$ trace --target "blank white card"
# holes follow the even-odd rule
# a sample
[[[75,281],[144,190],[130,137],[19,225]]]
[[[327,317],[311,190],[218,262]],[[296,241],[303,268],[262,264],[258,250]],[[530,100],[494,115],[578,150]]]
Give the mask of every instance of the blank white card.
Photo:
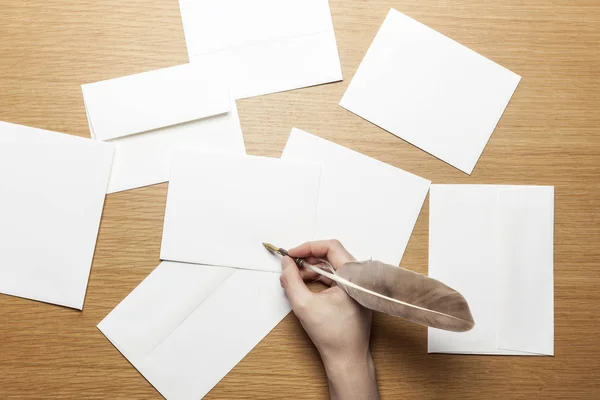
[[[301,160],[319,162],[323,164],[315,230],[315,239],[339,239],[350,252],[359,260],[376,259],[396,266],[400,263],[430,186],[430,181],[372,158],[305,132],[294,128],[291,133],[282,156],[284,160]]]
[[[469,302],[476,325],[473,330],[465,333],[453,333],[430,328],[428,342],[429,352],[479,354],[532,355],[553,355],[554,347],[553,284],[553,247],[554,187],[534,186],[457,185],[432,185],[430,195],[430,232],[429,275],[460,291]]]
[[[287,161],[273,158],[181,151],[175,155],[171,170],[160,258],[164,260],[277,272],[281,271],[281,259],[272,255],[262,246],[262,242],[269,242],[281,247],[289,248],[313,239],[321,168],[320,164],[303,162]]]
[[[519,76],[438,32],[395,10],[391,9],[341,101],[339,105],[468,174],[472,172],[520,80]]]
[[[4,122],[0,123],[0,292],[7,294],[73,308],[82,309],[92,262],[114,151],[113,145],[59,133]]]

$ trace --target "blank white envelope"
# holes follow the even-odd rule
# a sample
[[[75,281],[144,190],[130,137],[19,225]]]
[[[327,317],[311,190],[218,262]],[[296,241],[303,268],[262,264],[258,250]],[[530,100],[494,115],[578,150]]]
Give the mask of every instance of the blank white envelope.
[[[343,80],[328,0],[179,0],[181,13],[190,62],[199,65],[211,76],[218,76],[230,83],[235,97],[239,99]]]
[[[321,168],[320,164],[280,160],[273,158],[181,151],[176,153],[172,164],[161,249],[161,259],[165,260],[279,272],[281,268],[279,258],[272,255],[262,246],[262,242],[269,242],[281,247],[292,247],[313,239]]]
[[[113,145],[82,138],[24,126],[0,122],[0,255],[0,292],[11,295],[78,309],[82,309],[96,242],[114,150]]]
[[[266,272],[168,262],[163,262],[98,325],[99,329],[150,383],[167,399],[199,399],[205,395],[290,312],[291,308],[279,281],[279,274]]]
[[[112,193],[168,181],[171,156],[174,150],[179,147],[212,148],[232,153],[245,154],[245,147],[236,107],[227,87],[215,80],[215,76],[207,76],[190,64],[177,66],[90,84],[81,85],[92,138],[112,142],[117,146],[108,191]]]
[[[395,10],[391,9],[341,101],[340,105],[350,111],[416,146],[468,174],[472,172],[520,80],[519,76],[438,32]]]
[[[301,160],[319,162],[323,164],[319,194],[315,239],[339,239],[356,258],[361,260],[376,259],[395,265],[400,263],[430,186],[430,181],[354,151],[295,128],[291,132],[282,156],[284,160]]]
[[[449,185],[432,185],[430,195],[430,232],[429,275],[460,291],[469,302],[476,325],[472,331],[464,333],[453,333],[430,328],[428,340],[429,352],[479,354],[528,355],[554,355],[553,280],[553,248],[554,188],[541,186]]]

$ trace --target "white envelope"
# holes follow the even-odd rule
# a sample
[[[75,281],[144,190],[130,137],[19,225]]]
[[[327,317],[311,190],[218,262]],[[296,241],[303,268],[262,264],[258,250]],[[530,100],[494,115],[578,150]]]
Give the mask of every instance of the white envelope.
[[[236,107],[227,87],[212,76],[207,76],[190,64],[177,66],[90,84],[81,85],[92,138],[112,142],[117,146],[108,191],[112,193],[168,181],[171,155],[176,148],[186,147],[197,148],[212,148],[231,153],[245,154],[245,147]]]
[[[201,66],[207,75],[220,77],[231,84],[235,98],[245,98],[342,80],[342,73],[328,0],[184,0],[179,0],[181,13],[190,62]]]
[[[376,259],[395,265],[400,263],[430,186],[430,181],[295,128],[291,132],[282,156],[283,160],[311,161],[323,163],[315,232],[315,239],[339,239],[356,258],[361,260]]]
[[[468,174],[472,172],[520,80],[519,76],[438,32],[395,10],[391,9],[342,99],[339,105]]]
[[[78,309],[82,310],[95,247],[114,151],[113,145],[82,138],[24,126],[0,122],[0,255],[0,292],[11,295]]]
[[[281,272],[281,261],[262,246],[262,242],[269,242],[282,247],[291,247],[313,239],[321,168],[320,164],[288,161],[273,158],[181,151],[176,153],[172,164],[161,249],[161,259],[165,260],[277,272]]]
[[[98,325],[99,329],[144,377],[167,399],[199,399],[205,395],[292,310],[279,283],[279,274],[265,272],[167,262],[163,262]]]
[[[553,276],[553,241],[554,187],[532,186],[459,185],[432,185],[430,196],[430,232],[429,275],[460,291],[469,302],[476,325],[473,330],[465,333],[453,333],[430,328],[428,342],[429,353],[446,353],[524,355],[554,355]]]

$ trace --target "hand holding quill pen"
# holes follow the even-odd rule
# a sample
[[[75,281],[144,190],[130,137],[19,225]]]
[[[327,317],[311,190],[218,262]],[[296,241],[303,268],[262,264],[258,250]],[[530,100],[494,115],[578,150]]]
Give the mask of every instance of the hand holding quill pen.
[[[474,323],[468,303],[460,293],[436,280],[403,268],[389,265],[378,261],[348,262],[336,270],[327,260],[320,260],[318,265],[309,264],[305,259],[292,257],[298,266],[308,269],[335,282],[340,286],[358,303],[367,308],[394,316],[398,316],[419,324],[440,329],[457,332],[464,332],[473,328]],[[282,256],[290,256],[286,250],[267,243],[262,243],[268,250]]]

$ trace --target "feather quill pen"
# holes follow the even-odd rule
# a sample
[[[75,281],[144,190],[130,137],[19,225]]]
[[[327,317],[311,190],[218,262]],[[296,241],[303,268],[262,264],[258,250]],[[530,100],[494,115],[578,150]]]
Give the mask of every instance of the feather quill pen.
[[[406,269],[389,265],[378,261],[350,262],[344,264],[336,271],[331,264],[325,260],[320,260],[320,266],[311,264],[300,258],[293,258],[296,263],[332,280],[340,286],[356,301],[364,307],[391,315],[401,317],[418,324],[445,330],[457,332],[464,332],[473,328],[474,322],[469,306],[465,298],[458,292],[439,281]],[[285,256],[289,256],[287,251],[267,243],[262,244],[270,251]]]

